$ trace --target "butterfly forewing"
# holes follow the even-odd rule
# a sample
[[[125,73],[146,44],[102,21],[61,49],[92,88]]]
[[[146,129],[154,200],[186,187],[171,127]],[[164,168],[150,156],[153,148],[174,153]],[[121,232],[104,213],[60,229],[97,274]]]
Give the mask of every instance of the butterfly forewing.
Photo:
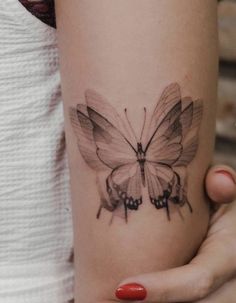
[[[97,155],[97,148],[94,141],[93,132],[93,126],[90,119],[89,119],[86,106],[81,104],[77,106],[77,108],[70,107],[69,112],[71,123],[73,127],[76,136],[79,149],[84,159],[89,166],[96,171],[105,170],[106,166],[101,162]]]
[[[148,133],[146,137],[146,141],[144,143],[145,146],[150,140],[157,128],[163,121],[166,116],[175,105],[181,101],[181,94],[179,85],[176,83],[172,83],[165,89],[161,95],[160,99],[159,99],[151,117],[150,123],[148,129]]]
[[[167,114],[163,119],[161,123],[156,129],[153,134],[146,148],[146,156],[147,160],[155,162],[161,162],[170,165],[176,161],[180,155],[182,150],[182,144],[181,146],[182,136],[182,126],[180,122],[181,110],[181,102],[178,102]]]
[[[89,89],[85,91],[85,97],[88,108],[89,107],[99,114],[105,117],[115,128],[119,130],[121,134],[127,138],[133,145],[137,143],[135,142],[134,138],[130,134],[129,130],[127,126],[115,109],[105,98],[93,90]]]
[[[88,106],[88,111],[89,117],[93,126],[93,134],[95,143],[97,147],[97,154],[101,161],[106,165],[112,169],[124,164],[136,161],[136,151],[129,142],[118,129],[113,126],[108,120],[89,107]]]
[[[191,107],[192,115],[189,115],[188,115],[187,111],[189,111],[187,107],[186,109],[188,110],[184,110],[181,121],[184,126],[185,126],[183,134],[182,145],[182,152],[180,156],[174,164],[174,166],[183,166],[185,167],[192,161],[196,154],[198,147],[198,135],[203,113],[203,108],[202,101],[200,100],[195,100],[197,101],[192,102]],[[188,122],[188,128],[186,121],[184,124],[184,120],[189,119],[189,116],[190,116],[192,121]],[[186,117],[185,119],[183,118]]]

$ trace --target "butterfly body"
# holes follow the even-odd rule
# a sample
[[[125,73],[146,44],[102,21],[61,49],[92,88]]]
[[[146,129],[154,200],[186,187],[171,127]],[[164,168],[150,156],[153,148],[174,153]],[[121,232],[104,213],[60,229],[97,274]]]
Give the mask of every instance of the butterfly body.
[[[102,96],[91,90],[85,91],[86,104],[78,104],[76,108],[70,108],[70,118],[76,134],[80,151],[87,164],[98,173],[105,171],[107,175],[103,188],[100,193],[101,203],[97,217],[99,217],[102,207],[116,215],[127,219],[129,211],[137,211],[142,203],[142,187],[146,187],[148,192],[150,202],[158,209],[166,209],[168,219],[170,219],[169,203],[176,207],[181,207],[186,204],[193,210],[187,198],[186,168],[195,156],[198,146],[198,133],[202,115],[202,100],[193,101],[189,96],[182,99],[178,83],[172,83],[164,90],[153,112],[149,125],[145,132],[145,121],[142,130],[140,140],[138,140],[127,116],[127,110],[125,109],[126,116],[131,132],[127,130],[127,126],[115,110]],[[144,132],[146,138],[141,138]],[[146,122],[146,108],[144,113]],[[129,137],[132,132],[133,137]]]
[[[146,156],[142,146],[142,144],[143,143],[139,142],[137,144],[137,160],[139,164],[141,172],[142,182],[142,183],[145,188],[145,168]]]

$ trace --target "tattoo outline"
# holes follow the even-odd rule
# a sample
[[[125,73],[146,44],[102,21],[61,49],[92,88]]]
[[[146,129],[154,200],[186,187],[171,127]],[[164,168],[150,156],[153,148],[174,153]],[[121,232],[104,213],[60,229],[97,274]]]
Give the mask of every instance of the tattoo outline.
[[[180,208],[186,204],[191,213],[193,209],[187,198],[187,177],[186,173],[187,167],[193,160],[198,148],[198,135],[203,113],[202,99],[193,101],[191,97],[181,97],[180,86],[176,83],[172,83],[164,89],[155,107],[148,125],[146,125],[146,108],[144,108],[144,120],[140,138],[138,139],[128,117],[127,109],[124,110],[126,120],[122,119],[113,107],[100,95],[92,90],[86,90],[85,95],[86,104],[79,104],[75,107],[69,107],[70,120],[77,138],[79,150],[87,165],[97,173],[97,182],[101,202],[97,215],[98,219],[103,208],[111,212],[115,215],[123,217],[127,223],[128,211],[138,210],[142,202],[142,187],[147,187],[150,201],[157,209],[165,208],[168,220],[170,220],[169,202]]]

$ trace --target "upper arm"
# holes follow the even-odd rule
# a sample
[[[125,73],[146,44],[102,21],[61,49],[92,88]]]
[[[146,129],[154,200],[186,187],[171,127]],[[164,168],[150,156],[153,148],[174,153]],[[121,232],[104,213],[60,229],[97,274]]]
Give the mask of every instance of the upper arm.
[[[76,286],[76,296],[79,301],[88,302],[105,299],[114,299],[113,291],[121,279],[130,275],[179,265],[189,260],[203,238],[208,224],[208,213],[203,194],[203,177],[210,162],[213,148],[217,68],[216,1],[208,0],[188,0],[72,0],[68,1],[56,0],[56,6],[66,133],[71,179],[75,240]],[[152,130],[159,129],[148,153],[155,157],[156,164],[148,163],[143,170],[138,157],[129,144],[129,136],[135,138],[130,123],[137,135],[141,133],[144,112],[143,107],[147,108],[146,129]],[[181,107],[174,109],[173,98],[167,99],[168,107],[162,100],[165,87],[170,92],[170,84],[178,82],[174,94],[178,96]],[[196,123],[198,114],[196,108],[184,113],[184,109],[189,102],[201,99],[203,104],[203,115],[201,121]],[[164,198],[168,203],[171,222],[169,222],[163,202]],[[184,142],[185,132],[194,140],[190,145]],[[131,204],[142,197],[142,201],[135,211]],[[156,110],[154,125],[150,124],[152,113]],[[182,164],[181,170],[173,163],[178,163],[177,154]],[[182,202],[186,196],[193,209],[191,214],[187,201]],[[197,148],[196,141],[194,125],[198,127]],[[97,92],[91,96],[86,95],[88,89]],[[128,123],[123,109],[128,108]],[[181,148],[184,153],[185,161],[181,161]],[[166,120],[162,116],[166,117],[172,109],[173,113]],[[74,116],[70,114],[70,107],[74,108]],[[166,148],[165,152],[159,148],[158,144]],[[127,196],[133,198],[126,203]],[[96,285],[94,292],[89,289]],[[139,157],[147,157],[141,153]],[[146,185],[142,178],[146,179]]]

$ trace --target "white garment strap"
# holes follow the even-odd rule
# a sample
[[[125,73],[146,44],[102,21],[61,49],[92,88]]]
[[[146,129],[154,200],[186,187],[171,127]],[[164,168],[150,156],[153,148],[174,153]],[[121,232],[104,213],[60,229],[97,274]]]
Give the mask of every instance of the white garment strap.
[[[69,173],[66,153],[63,108],[61,94],[56,31],[42,22],[25,9],[18,0],[0,0],[0,303],[67,303],[73,296],[73,271],[72,264],[68,262],[73,245],[73,235],[70,200]]]

